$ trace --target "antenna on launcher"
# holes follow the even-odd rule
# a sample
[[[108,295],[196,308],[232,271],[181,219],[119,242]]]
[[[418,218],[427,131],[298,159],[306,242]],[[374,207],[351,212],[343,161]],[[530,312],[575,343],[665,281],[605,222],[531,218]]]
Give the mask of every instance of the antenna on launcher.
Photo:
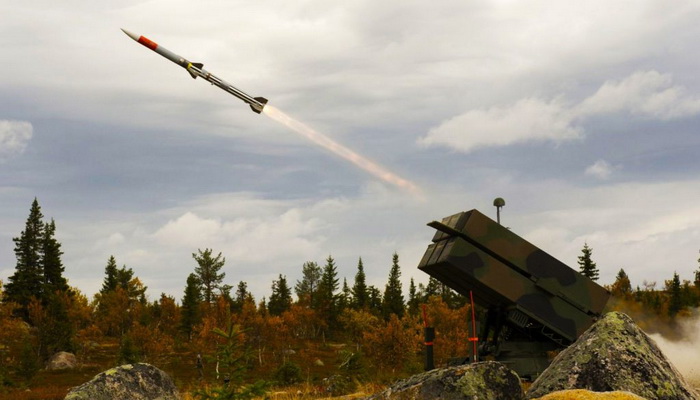
[[[497,209],[497,221],[499,225],[501,224],[500,217],[500,209],[506,205],[504,198],[498,197],[494,199],[493,204]]]

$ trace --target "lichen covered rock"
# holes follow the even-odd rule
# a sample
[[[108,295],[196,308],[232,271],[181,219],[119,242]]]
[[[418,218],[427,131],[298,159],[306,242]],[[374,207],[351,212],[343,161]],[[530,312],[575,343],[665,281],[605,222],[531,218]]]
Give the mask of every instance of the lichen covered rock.
[[[97,375],[90,381],[79,386],[72,388],[68,393],[64,400],[104,400],[119,399],[142,400],[179,400],[180,396],[171,378],[163,371],[149,364],[139,363],[124,365],[105,371]]]
[[[367,400],[430,400],[434,399],[449,400],[521,400],[525,397],[517,374],[500,363],[496,362],[483,362],[473,364],[434,370],[416,375],[407,379],[400,381],[384,391],[372,396]]]
[[[580,389],[570,390],[558,391],[537,399],[535,400],[646,400],[644,398],[628,392],[617,391],[611,392],[596,392]]]
[[[589,328],[577,341],[557,356],[549,367],[537,379],[530,388],[527,394],[528,398],[534,399],[556,391],[571,389],[585,389],[596,392],[625,391],[633,393],[649,400],[696,400],[697,396],[652,340],[626,315],[613,311]]]

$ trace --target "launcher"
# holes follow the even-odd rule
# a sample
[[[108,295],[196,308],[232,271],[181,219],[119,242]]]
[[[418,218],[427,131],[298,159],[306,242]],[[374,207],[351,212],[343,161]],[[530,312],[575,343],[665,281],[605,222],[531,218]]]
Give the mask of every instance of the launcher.
[[[479,334],[479,356],[482,360],[491,357],[506,364],[524,378],[533,379],[549,365],[548,352],[560,350],[572,343],[599,318],[610,296],[608,291],[508,229],[474,209],[456,214],[427,224],[437,230],[420,263],[417,267],[465,297],[473,294],[474,302],[485,310]]]

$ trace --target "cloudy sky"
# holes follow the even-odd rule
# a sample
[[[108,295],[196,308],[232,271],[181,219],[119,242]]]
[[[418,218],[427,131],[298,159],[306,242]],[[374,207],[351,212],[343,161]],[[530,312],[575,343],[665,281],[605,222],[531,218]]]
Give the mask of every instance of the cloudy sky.
[[[5,280],[14,270],[13,238],[22,232],[32,200],[37,196],[46,218],[55,218],[69,282],[91,296],[99,289],[109,255],[132,268],[148,287],[153,300],[163,291],[180,299],[197,249],[212,248],[226,257],[226,284],[247,281],[257,298],[269,296],[271,282],[281,273],[294,283],[305,261],[323,262],[330,253],[350,284],[362,256],[370,283],[384,287],[394,251],[398,252],[404,279],[428,280],[416,267],[433,233],[425,223],[472,207],[494,217],[493,198],[504,197],[503,221],[516,232],[573,267],[585,241],[591,246],[604,283],[611,283],[620,267],[625,269],[635,284],[656,280],[660,286],[676,272],[691,280],[700,247],[700,23],[700,4],[696,1],[590,1],[586,2],[486,0],[478,1],[293,1],[36,1],[26,2],[0,1],[0,41],[4,68],[0,76],[0,279]],[[120,27],[148,37],[255,96],[264,96],[277,108],[420,187],[420,194],[388,184],[266,116],[252,113],[246,105],[130,40]]]

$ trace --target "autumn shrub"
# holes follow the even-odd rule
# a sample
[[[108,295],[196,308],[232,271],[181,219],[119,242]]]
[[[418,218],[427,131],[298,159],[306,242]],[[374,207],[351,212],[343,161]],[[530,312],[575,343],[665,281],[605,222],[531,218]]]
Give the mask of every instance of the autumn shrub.
[[[275,380],[280,384],[285,385],[289,385],[300,382],[302,379],[302,371],[300,367],[295,363],[290,361],[286,361],[275,371],[274,376]]]
[[[452,358],[463,358],[469,356],[471,342],[467,341],[469,336],[475,336],[474,332],[470,332],[471,328],[471,309],[469,304],[457,309],[450,308],[448,304],[439,296],[432,296],[426,305],[425,310],[431,326],[435,327],[434,354],[435,366],[441,366],[446,365]]]
[[[131,336],[127,334],[123,336],[120,345],[119,352],[119,356],[118,360],[119,364],[131,364],[139,361],[140,357],[134,344]]]
[[[6,389],[5,388],[16,386],[15,385],[14,381],[10,379],[8,372],[5,366],[4,365],[0,365],[0,393],[4,393],[2,392]]]
[[[343,375],[333,375],[323,380],[323,389],[325,393],[331,396],[340,396],[348,394],[354,392],[357,385],[355,380],[350,377]]]
[[[362,310],[344,309],[339,319],[341,324],[347,336],[354,344],[357,350],[359,351],[364,340],[365,334],[380,325],[379,318],[368,311]]]
[[[93,324],[86,327],[78,331],[76,337],[76,342],[77,350],[76,355],[82,363],[87,363],[91,360],[99,346],[98,341],[102,339],[104,335],[97,326]]]
[[[31,341],[27,341],[24,345],[20,354],[19,367],[17,371],[19,376],[29,381],[34,377],[39,370],[40,366],[38,355],[34,345],[33,345]]]
[[[47,386],[36,387],[32,387],[31,390],[21,389],[17,389],[11,390],[5,393],[0,388],[0,400],[62,400],[66,397],[67,390],[65,387],[54,385],[45,385]]]
[[[341,350],[338,355],[339,360],[338,367],[344,374],[358,378],[364,378],[366,374],[366,369],[363,355],[361,351],[357,351]]]
[[[420,346],[419,325],[416,319],[407,316],[401,319],[393,313],[387,323],[380,323],[363,332],[363,349],[380,371],[394,373],[401,372],[408,367],[413,368],[412,364],[415,364],[416,356],[420,350]]]
[[[175,343],[173,336],[166,334],[156,326],[146,326],[139,324],[134,324],[129,335],[136,348],[141,360],[152,363],[161,360],[173,350]]]
[[[229,322],[227,329],[213,328],[212,333],[220,338],[215,356],[212,361],[217,360],[220,364],[220,371],[224,379],[223,385],[203,388],[194,392],[195,397],[204,400],[216,399],[221,400],[248,400],[265,393],[267,386],[267,382],[259,381],[250,385],[244,385],[246,369],[245,361],[248,357],[248,349],[245,345],[243,333],[239,326]]]

